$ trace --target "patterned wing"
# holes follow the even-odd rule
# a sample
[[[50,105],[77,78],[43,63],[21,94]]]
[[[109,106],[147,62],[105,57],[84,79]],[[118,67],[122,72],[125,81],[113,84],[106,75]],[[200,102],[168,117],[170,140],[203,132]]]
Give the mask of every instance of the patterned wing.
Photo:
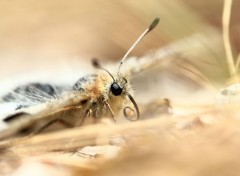
[[[58,97],[64,92],[70,90],[70,88],[66,86],[54,86],[49,84],[37,83],[33,83],[21,86],[20,86],[14,89],[13,91],[2,97],[2,101],[5,102],[13,102],[17,104],[17,106],[16,110],[19,109],[26,108],[37,104],[44,103],[48,102]]]
[[[22,130],[30,128],[37,129],[50,121],[57,119],[64,119],[75,125],[79,123],[81,124],[85,115],[86,110],[88,107],[91,99],[84,90],[88,84],[95,84],[96,79],[97,75],[88,75],[81,78],[72,86],[56,86],[48,84],[37,83],[33,83],[22,86],[16,88],[11,92],[1,98],[2,102],[1,106],[8,103],[16,103],[15,110],[3,115],[2,120],[0,124],[1,135],[0,139],[2,139],[17,133]]]

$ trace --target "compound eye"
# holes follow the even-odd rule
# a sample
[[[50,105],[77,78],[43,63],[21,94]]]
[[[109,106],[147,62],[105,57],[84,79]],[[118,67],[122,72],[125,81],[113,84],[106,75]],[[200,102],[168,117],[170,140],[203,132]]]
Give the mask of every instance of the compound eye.
[[[116,83],[114,82],[111,86],[111,91],[113,94],[113,95],[117,96],[121,95],[123,89]]]

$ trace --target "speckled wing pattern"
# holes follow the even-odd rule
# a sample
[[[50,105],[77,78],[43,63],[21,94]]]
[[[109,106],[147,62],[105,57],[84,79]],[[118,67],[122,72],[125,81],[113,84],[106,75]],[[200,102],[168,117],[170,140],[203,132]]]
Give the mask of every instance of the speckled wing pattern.
[[[2,97],[1,98],[2,103],[12,103],[17,104],[15,111],[3,117],[1,123],[10,125],[9,128],[0,129],[1,131],[0,139],[2,139],[15,134],[22,130],[32,126],[37,123],[43,121],[46,125],[50,121],[55,118],[70,117],[74,119],[67,119],[72,120],[82,119],[84,115],[85,111],[84,105],[91,100],[86,95],[85,88],[87,84],[95,84],[95,80],[97,79],[97,74],[91,74],[85,76],[81,78],[72,86],[60,86],[44,83],[32,83],[17,87]],[[12,125],[15,128],[11,128]],[[31,110],[34,109],[34,111]]]
[[[80,92],[84,92],[86,82],[90,83],[95,81],[95,80],[97,76],[98,75],[92,74],[85,76],[81,78],[72,86],[63,85],[59,86],[60,85],[54,85],[46,83],[32,83],[25,85],[17,87],[12,91],[2,97],[1,100],[4,102],[13,102],[17,104],[17,106],[16,110],[22,109],[23,108],[27,108],[38,104],[50,102],[55,99],[59,98],[69,92],[73,92],[76,91]]]
[[[20,86],[14,89],[13,91],[2,97],[2,101],[7,102],[13,102],[19,105],[17,107],[16,109],[29,108],[27,107],[33,106],[37,104],[44,103],[51,101],[53,99],[58,97],[61,93],[67,89],[67,87],[60,86],[56,86],[45,83],[31,83],[26,85]]]
[[[58,106],[60,112],[62,107],[72,107],[78,105],[81,100],[83,96],[88,95],[85,91],[87,84],[95,84],[95,79],[96,81],[97,75],[95,74],[91,74],[83,77],[76,81],[74,85],[54,85],[46,83],[31,83],[17,87],[2,97],[1,98],[2,103],[10,103],[14,104],[15,111],[10,112],[2,117],[3,121],[8,123],[14,120],[18,119],[19,115],[18,114],[26,113],[31,115],[32,114],[38,114],[43,111],[44,108],[36,109],[32,112],[32,108],[37,107],[39,104],[41,107],[45,107],[45,109],[49,109],[49,112],[47,114],[58,111]]]

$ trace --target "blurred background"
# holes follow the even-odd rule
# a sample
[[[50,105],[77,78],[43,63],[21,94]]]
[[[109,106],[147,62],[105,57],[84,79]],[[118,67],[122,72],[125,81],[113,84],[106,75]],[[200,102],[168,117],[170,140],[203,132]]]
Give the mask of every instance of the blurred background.
[[[116,62],[122,57],[136,39],[146,28],[156,16],[161,19],[158,27],[148,35],[134,51],[131,55],[141,57],[145,55],[150,51],[154,52],[159,49],[183,39],[198,35],[201,41],[201,49],[191,49],[192,43],[197,42],[199,38],[193,38],[189,44],[189,50],[191,50],[191,54],[187,55],[183,52],[174,56],[175,59],[166,65],[156,69],[154,72],[143,75],[136,79],[136,84],[137,90],[141,84],[141,81],[148,79],[154,84],[157,82],[162,83],[163,79],[166,79],[166,74],[175,80],[177,78],[193,85],[191,90],[195,91],[202,83],[202,78],[189,79],[194,71],[181,67],[187,65],[199,71],[206,77],[208,83],[216,87],[221,87],[218,85],[224,85],[229,78],[229,74],[226,63],[226,58],[222,38],[222,20],[223,1],[179,0],[153,0],[145,1],[141,0],[125,1],[127,0],[119,1],[106,0],[98,1],[88,0],[50,1],[44,0],[40,1],[32,0],[1,0],[0,5],[0,79],[2,83],[13,79],[14,78],[20,79],[21,75],[33,75],[33,73],[47,73],[43,76],[43,80],[51,79],[56,80],[61,80],[66,77],[70,77],[72,72],[91,72],[91,67],[90,60],[94,57],[99,58],[103,63]],[[234,58],[236,58],[240,49],[239,21],[240,15],[239,10],[240,4],[240,0],[234,0],[231,15],[230,34]],[[162,89],[169,90],[169,86],[161,84]],[[163,76],[158,79],[156,75],[156,71]],[[171,95],[167,91],[161,90],[167,96]],[[190,77],[185,71],[190,72]],[[184,73],[187,78],[183,77]],[[73,76],[74,79],[78,77]]]

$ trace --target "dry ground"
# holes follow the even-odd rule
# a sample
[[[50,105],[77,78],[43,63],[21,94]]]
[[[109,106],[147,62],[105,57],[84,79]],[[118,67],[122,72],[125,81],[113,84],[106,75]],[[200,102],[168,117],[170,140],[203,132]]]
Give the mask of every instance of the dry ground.
[[[137,102],[144,104],[141,109],[145,118],[137,122],[119,123],[115,124],[105,119],[99,124],[17,139],[0,141],[0,175],[52,175],[167,175],[171,176],[190,175],[239,175],[240,153],[239,154],[240,141],[239,118],[238,105],[229,104],[229,97],[221,97],[221,104],[216,97],[219,90],[226,85],[230,77],[223,44],[221,22],[223,1],[203,1],[199,0],[177,1],[162,0],[113,2],[109,0],[99,2],[93,1],[46,1],[14,0],[0,2],[0,20],[2,24],[0,31],[0,70],[1,92],[7,91],[6,87],[26,81],[33,80],[37,77],[44,81],[61,82],[75,80],[81,75],[92,71],[88,61],[93,57],[103,58],[104,62],[115,64],[135,39],[157,15],[161,18],[160,24],[132,54],[146,59],[149,54],[148,50],[164,52],[173,46],[172,52],[183,46],[184,50],[175,53],[165,62],[160,62],[158,66],[147,70],[133,78]],[[235,0],[233,4],[230,28],[231,45],[234,57],[238,54],[240,44],[239,33],[239,1]],[[171,100],[173,111],[172,115],[164,115],[150,108],[157,104],[150,104],[148,109],[146,104],[155,99],[161,99],[166,97]],[[188,41],[181,45],[173,45],[180,41]]]

